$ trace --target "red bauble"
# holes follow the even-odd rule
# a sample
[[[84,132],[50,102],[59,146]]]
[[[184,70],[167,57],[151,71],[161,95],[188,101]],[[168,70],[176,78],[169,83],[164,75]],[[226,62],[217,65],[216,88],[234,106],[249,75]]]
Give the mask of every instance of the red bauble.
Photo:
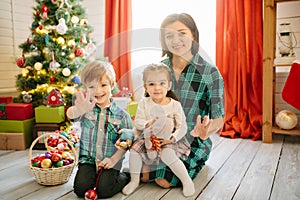
[[[97,192],[95,190],[91,189],[89,189],[85,194],[85,200],[96,200],[97,198]]]
[[[75,52],[75,56],[79,57],[80,56],[84,56],[85,53],[83,48],[77,48],[76,50],[75,48],[74,54]]]
[[[50,82],[53,83],[54,83],[55,79],[54,77],[50,77]]]
[[[24,58],[18,58],[16,62],[17,66],[23,68],[25,63],[25,62]]]

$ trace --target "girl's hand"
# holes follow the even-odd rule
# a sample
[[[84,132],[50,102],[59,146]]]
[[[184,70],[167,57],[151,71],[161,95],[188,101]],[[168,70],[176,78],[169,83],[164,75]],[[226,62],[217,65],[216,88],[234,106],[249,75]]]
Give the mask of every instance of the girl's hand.
[[[201,117],[202,116],[198,115],[196,124],[194,128],[191,132],[191,136],[198,137],[203,140],[206,140],[209,136],[209,130],[213,120],[208,117],[209,116],[204,116],[202,123],[201,121]]]
[[[153,123],[154,125],[154,122],[159,118],[155,118],[155,119],[150,120],[146,123],[145,128],[149,128]]]
[[[79,91],[77,94],[75,102],[75,106],[74,104],[77,113],[76,114],[80,116],[80,115],[84,114],[90,110],[94,107],[96,103],[96,99],[94,97],[91,103],[91,95],[89,90],[88,89],[87,93],[82,92],[84,91]]]
[[[173,143],[177,142],[176,141],[176,139],[172,136],[169,140],[161,139],[160,138],[160,142],[161,146]]]

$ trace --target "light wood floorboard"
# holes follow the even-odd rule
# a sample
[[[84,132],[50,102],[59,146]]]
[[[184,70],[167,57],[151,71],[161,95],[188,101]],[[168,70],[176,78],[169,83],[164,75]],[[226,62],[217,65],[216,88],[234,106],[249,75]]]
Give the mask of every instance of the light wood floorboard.
[[[294,136],[274,135],[273,144],[266,144],[259,141],[254,141],[246,139],[231,139],[212,135],[213,149],[209,159],[200,173],[194,180],[196,191],[192,197],[186,198],[182,195],[182,188],[163,189],[152,183],[140,184],[139,188],[131,195],[125,196],[121,192],[109,199],[116,200],[140,200],[144,199],[155,200],[159,199],[166,200],[196,199],[203,200],[225,200],[229,199],[238,200],[300,200],[300,136]],[[38,184],[35,180],[29,168],[28,153],[28,149],[23,151],[0,151],[0,200],[12,200],[16,199],[25,200],[30,200],[34,199],[43,200],[75,200],[80,199],[73,193],[73,182],[77,168],[75,168],[68,182],[64,184],[56,186],[43,186]],[[32,154],[37,154],[45,151],[38,151],[34,150]]]

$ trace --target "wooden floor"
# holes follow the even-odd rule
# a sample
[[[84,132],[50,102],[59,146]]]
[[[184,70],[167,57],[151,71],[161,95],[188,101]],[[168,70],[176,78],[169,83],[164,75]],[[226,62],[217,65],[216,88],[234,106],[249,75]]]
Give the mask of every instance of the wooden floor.
[[[160,199],[167,200],[194,199],[215,200],[213,199],[259,200],[271,199],[278,200],[300,200],[300,136],[292,136],[274,135],[272,144],[266,144],[259,141],[253,141],[245,139],[229,139],[213,135],[213,150],[209,159],[206,165],[194,181],[196,189],[194,197],[186,198],[182,195],[181,188],[163,189],[152,183],[145,184],[141,184],[137,191],[129,196],[125,196],[121,193],[116,194],[112,199],[116,199],[138,200],[149,199],[153,200]],[[70,199],[78,199],[72,190],[73,181],[76,170],[75,169],[69,181],[63,185],[55,186],[44,186],[37,184],[28,166],[28,150],[24,151],[0,151],[0,199],[7,200],[19,199],[22,200],[32,200],[57,199],[61,200]]]

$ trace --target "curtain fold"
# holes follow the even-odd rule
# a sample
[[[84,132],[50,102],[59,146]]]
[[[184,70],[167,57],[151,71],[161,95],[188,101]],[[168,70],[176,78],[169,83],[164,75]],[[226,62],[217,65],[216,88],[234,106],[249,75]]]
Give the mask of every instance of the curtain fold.
[[[104,56],[107,57],[114,67],[116,72],[116,76],[117,82],[119,89],[128,88],[129,91],[132,91],[131,72],[130,74],[131,66],[131,53],[130,55],[131,47],[131,39],[132,17],[132,9],[131,0],[106,0],[105,5],[105,11],[106,15],[105,22],[105,35],[104,52]]]
[[[239,137],[244,138],[250,138],[253,140],[261,139],[262,129],[262,70],[263,62],[262,58],[263,42],[263,4],[262,0],[247,0],[243,1],[235,0],[217,0],[216,45],[216,63],[224,79],[225,89],[225,124],[220,135],[233,138]]]

